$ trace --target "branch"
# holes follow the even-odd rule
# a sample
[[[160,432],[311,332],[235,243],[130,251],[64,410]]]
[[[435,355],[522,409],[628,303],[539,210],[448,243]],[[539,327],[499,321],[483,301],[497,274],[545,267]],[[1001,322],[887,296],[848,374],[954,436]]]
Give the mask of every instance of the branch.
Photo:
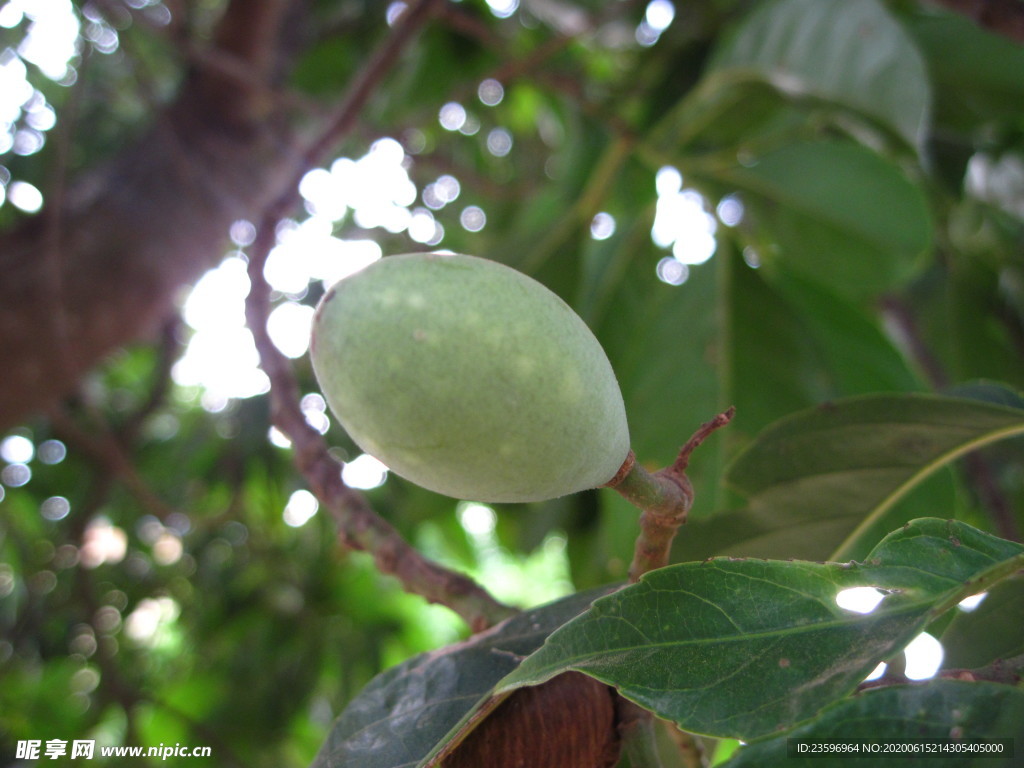
[[[476,16],[456,4],[447,4],[441,16],[450,28],[475,40],[485,50],[496,52],[501,63],[487,75],[505,84],[521,79],[530,78],[570,97],[589,115],[597,118],[619,136],[632,136],[634,132],[623,118],[623,111],[598,103],[587,94],[580,77],[571,73],[560,75],[551,62],[574,44],[597,32],[606,24],[618,18],[625,17],[646,5],[647,0],[623,0],[623,2],[609,4],[580,20],[577,28],[570,32],[557,32],[524,57]],[[463,101],[476,93],[464,86],[449,97],[457,101]]]
[[[685,522],[693,501],[693,488],[685,473],[692,453],[711,434],[730,422],[736,409],[732,407],[702,425],[682,448],[672,466],[651,474],[639,464],[631,451],[618,473],[606,486],[612,488],[634,505],[642,510],[640,521],[641,531],[636,542],[633,561],[630,567],[630,582],[636,582],[645,573],[667,565],[672,542],[680,526]]]
[[[198,91],[207,102],[218,105],[223,114],[230,116],[235,125],[246,128],[261,119],[265,119],[277,104],[267,96],[282,73],[282,29],[291,4],[288,0],[231,0],[217,26],[214,36],[214,45],[198,63]]]
[[[886,296],[880,301],[879,308],[899,346],[906,350],[912,361],[918,365],[932,387],[940,391],[950,386],[950,378],[940,362],[925,342],[915,317],[906,303],[894,296]],[[1021,533],[1014,514],[1012,504],[1001,487],[989,462],[983,454],[973,453],[963,458],[964,471],[982,506],[990,515],[1000,536],[1013,541],[1019,541]]]
[[[148,484],[131,459],[131,446],[124,443],[121,438],[97,418],[89,429],[78,426],[67,412],[52,408],[48,413],[54,435],[78,452],[96,467],[99,486],[103,489],[100,493],[105,494],[109,491],[109,480],[114,476],[121,481],[143,510],[161,520],[166,520],[175,510],[164,502]],[[84,523],[88,516],[83,515],[79,519]],[[134,433],[126,437],[134,438]]]
[[[292,441],[296,464],[316,496],[332,511],[344,546],[372,553],[379,571],[396,576],[407,591],[453,609],[476,632],[493,625],[517,612],[499,602],[467,576],[448,570],[422,557],[395,529],[377,515],[362,496],[342,483],[339,464],[330,456],[323,437],[307,423],[300,406],[301,394],[290,363],[271,341],[266,324],[270,309],[270,289],[262,270],[275,243],[277,223],[301,202],[298,186],[302,176],[317,164],[355,125],[361,109],[440,0],[423,0],[403,13],[392,30],[351,85],[335,116],[302,153],[291,184],[267,207],[257,229],[257,237],[252,246],[248,268],[251,287],[246,303],[247,322],[253,334],[263,368],[271,382],[271,417],[274,424]]]
[[[308,148],[305,153],[306,162],[311,168],[343,137],[349,133],[355,125],[363,108],[377,86],[418,31],[442,4],[442,0],[420,0],[402,12],[396,21],[391,33],[375,51],[367,63],[360,71],[346,93],[332,122]]]
[[[263,215],[264,228],[269,224],[271,229],[302,201],[297,189],[304,175],[327,157],[330,150],[349,134],[356,124],[365,105],[380,83],[394,65],[398,57],[440,4],[442,0],[421,0],[401,13],[390,33],[381,43],[350,85],[337,110],[326,126],[299,155],[293,169],[291,182],[284,185],[282,194],[265,208]]]
[[[951,679],[971,682],[984,681],[1001,683],[1009,685],[1019,685],[1024,678],[1024,654],[1005,659],[997,659],[987,666],[971,669],[942,669],[935,675],[935,679]],[[898,685],[927,683],[928,680],[917,681],[911,680],[901,671],[891,675],[887,673],[883,677],[861,683],[856,692],[877,688]]]

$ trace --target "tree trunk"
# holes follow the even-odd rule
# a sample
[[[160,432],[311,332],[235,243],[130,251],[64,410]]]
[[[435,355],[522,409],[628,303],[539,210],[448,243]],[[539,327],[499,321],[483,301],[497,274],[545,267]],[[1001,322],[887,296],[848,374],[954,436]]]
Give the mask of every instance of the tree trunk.
[[[136,340],[151,338],[175,311],[184,288],[225,255],[229,225],[240,218],[254,219],[296,174],[292,136],[268,95],[283,66],[282,45],[285,11],[304,5],[277,0],[232,0],[219,24],[210,51],[185,79],[175,101],[156,117],[150,129],[134,144],[53,194],[42,212],[0,236],[0,357],[4,378],[0,391],[0,431],[9,428],[73,391],[83,375],[113,351]]]

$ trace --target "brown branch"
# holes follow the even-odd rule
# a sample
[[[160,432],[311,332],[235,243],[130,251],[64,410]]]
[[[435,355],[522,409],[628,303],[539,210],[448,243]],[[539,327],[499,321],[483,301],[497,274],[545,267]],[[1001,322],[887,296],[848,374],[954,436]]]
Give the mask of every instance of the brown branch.
[[[307,423],[300,407],[300,391],[290,363],[271,341],[265,324],[270,310],[270,289],[263,274],[263,266],[276,241],[275,225],[301,202],[297,187],[303,175],[316,165],[356,125],[360,113],[380,82],[434,10],[440,0],[423,0],[406,9],[350,86],[331,122],[304,149],[295,167],[292,183],[285,186],[283,193],[265,209],[250,255],[249,272],[251,287],[246,304],[247,322],[253,333],[263,369],[271,380],[271,421],[292,441],[296,464],[317,497],[332,512],[344,546],[372,553],[379,571],[396,576],[406,590],[456,611],[475,632],[493,625],[515,613],[466,576],[448,570],[422,557],[395,529],[377,515],[362,496],[342,483],[339,464],[331,457],[323,437]]]
[[[689,465],[689,460],[693,453],[712,433],[725,426],[731,421],[735,414],[735,406],[730,408],[701,425],[681,449],[670,471],[675,474],[680,475],[684,474]]]
[[[282,75],[282,32],[286,15],[293,4],[288,0],[231,0],[214,32],[214,45],[206,51],[206,61],[214,61],[217,65],[200,68],[198,88],[205,101],[218,104],[223,113],[231,116],[238,125],[248,127],[255,121],[266,118],[277,104],[266,96]]]
[[[271,341],[265,325],[270,311],[270,289],[263,274],[263,266],[276,241],[276,224],[299,204],[298,184],[304,174],[315,165],[356,125],[360,111],[413,37],[429,17],[439,0],[423,0],[405,11],[352,84],[333,119],[302,153],[292,183],[267,207],[257,229],[257,237],[251,249],[248,269],[251,287],[246,303],[247,322],[253,334],[263,367],[271,382],[271,415],[273,423],[292,441],[296,464],[317,497],[332,512],[344,546],[372,553],[379,571],[396,576],[406,590],[456,611],[475,633],[513,615],[517,611],[496,601],[489,593],[468,577],[448,570],[422,557],[396,530],[374,512],[363,496],[342,483],[339,464],[331,457],[323,437],[307,423],[300,407],[300,391],[290,363]]]
[[[586,114],[595,117],[611,128],[617,136],[631,137],[635,132],[622,117],[622,111],[598,103],[587,95],[579,77],[572,74],[560,75],[550,67],[550,62],[576,42],[600,29],[600,27],[616,18],[624,16],[646,5],[646,0],[628,0],[619,3],[606,5],[599,11],[588,16],[579,29],[571,33],[557,33],[524,57],[513,52],[502,37],[494,33],[488,25],[462,7],[447,4],[441,17],[452,29],[475,39],[485,49],[498,52],[502,63],[487,76],[504,83],[530,77],[555,91],[562,92],[576,102]],[[449,97],[460,102],[475,94],[463,87],[460,91]]]
[[[123,445],[133,445],[136,441],[140,431],[146,420],[163,405],[170,388],[172,368],[177,358],[179,351],[178,332],[182,325],[181,318],[176,316],[167,322],[161,332],[157,352],[157,361],[149,392],[146,398],[125,420],[116,430],[117,436]]]
[[[964,457],[963,462],[964,471],[983,508],[987,511],[993,522],[1000,537],[1013,541],[1021,541],[1021,532],[1015,515],[1014,506],[1004,489],[1000,485],[996,473],[990,463],[982,453],[973,453]]]
[[[79,426],[65,411],[53,409],[48,413],[54,434],[97,468],[104,494],[109,491],[109,479],[116,476],[136,500],[147,512],[162,520],[166,520],[175,510],[169,506],[154,492],[129,458],[130,450],[104,425],[97,423],[87,430]]]
[[[925,342],[916,319],[908,306],[895,296],[888,296],[879,301],[879,307],[898,343],[919,367],[929,384],[935,389],[940,391],[950,386],[950,379],[941,363]],[[1013,505],[999,484],[990,464],[982,454],[972,453],[964,458],[962,465],[971,487],[975,492],[981,506],[988,512],[1000,536],[1009,540],[1020,541],[1021,533],[1014,514]]]
[[[380,82],[423,25],[441,4],[441,0],[421,0],[406,9],[396,21],[391,33],[376,50],[367,63],[360,71],[346,93],[332,121],[310,145],[302,156],[305,162],[304,173],[322,159],[333,146],[353,129],[362,110]]]
[[[881,298],[878,305],[884,320],[886,320],[891,334],[895,336],[895,341],[910,357],[912,362],[918,366],[933,388],[941,389],[949,386],[949,378],[942,364],[923,340],[917,320],[909,307],[900,299],[894,296],[886,296]]]
[[[987,666],[971,669],[954,668],[939,670],[933,679],[951,679],[971,682],[984,681],[1001,683],[1009,685],[1019,685],[1024,678],[1024,654],[1006,659],[997,659]],[[858,686],[857,692],[894,685],[925,684],[928,680],[917,681],[908,679],[901,670],[891,676],[887,671],[886,675],[874,680],[865,681]]]

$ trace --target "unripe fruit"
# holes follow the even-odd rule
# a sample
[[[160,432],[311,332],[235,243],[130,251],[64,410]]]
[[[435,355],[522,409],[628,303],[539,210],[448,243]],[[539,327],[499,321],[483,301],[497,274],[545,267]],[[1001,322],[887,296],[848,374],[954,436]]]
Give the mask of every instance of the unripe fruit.
[[[428,489],[457,498],[494,502],[523,502],[553,498],[609,482],[628,455],[629,441],[624,406],[616,379],[602,348],[581,319],[558,297],[533,279],[496,262],[463,255],[410,254],[385,258],[340,281],[326,293],[315,313],[311,350],[313,367],[328,404],[355,443],[400,475]]]

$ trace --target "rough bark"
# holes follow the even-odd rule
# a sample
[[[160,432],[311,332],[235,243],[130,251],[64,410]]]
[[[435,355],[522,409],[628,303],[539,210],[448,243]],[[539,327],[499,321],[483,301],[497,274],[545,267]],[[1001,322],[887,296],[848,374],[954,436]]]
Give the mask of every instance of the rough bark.
[[[42,212],[0,236],[0,352],[4,380],[0,390],[0,431],[13,426],[74,390],[81,377],[112,351],[135,340],[151,338],[173,312],[183,289],[223,256],[231,223],[241,218],[255,218],[296,172],[290,132],[269,95],[282,67],[284,17],[302,5],[278,0],[232,0],[213,38],[211,56],[201,58],[184,80],[176,100],[154,118],[151,126],[135,143],[68,184]]]

